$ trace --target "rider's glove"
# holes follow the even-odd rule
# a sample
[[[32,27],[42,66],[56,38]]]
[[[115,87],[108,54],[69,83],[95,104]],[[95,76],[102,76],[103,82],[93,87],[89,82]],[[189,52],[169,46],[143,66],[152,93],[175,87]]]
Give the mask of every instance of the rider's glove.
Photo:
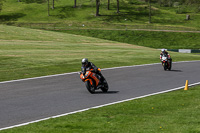
[[[95,72],[94,73],[96,72],[94,68],[91,72]]]

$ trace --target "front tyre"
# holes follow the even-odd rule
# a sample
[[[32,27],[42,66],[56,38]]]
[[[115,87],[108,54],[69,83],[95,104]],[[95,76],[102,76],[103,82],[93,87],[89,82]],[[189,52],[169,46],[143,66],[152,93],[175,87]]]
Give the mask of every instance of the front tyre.
[[[172,66],[172,58],[170,61],[170,65],[169,70],[171,70]]]
[[[166,61],[163,65],[165,71],[166,71],[168,66],[167,67],[167,63]]]
[[[95,89],[93,85],[94,85],[94,82],[92,80],[93,84],[92,86],[90,83],[90,81],[86,81],[85,84],[88,91],[92,94],[93,94],[95,93]]]

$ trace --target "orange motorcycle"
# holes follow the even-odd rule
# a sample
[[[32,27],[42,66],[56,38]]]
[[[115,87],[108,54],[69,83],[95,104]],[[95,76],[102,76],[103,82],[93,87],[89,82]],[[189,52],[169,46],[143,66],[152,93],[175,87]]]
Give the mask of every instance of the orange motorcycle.
[[[80,74],[80,77],[85,84],[88,91],[93,94],[94,92],[95,94],[95,90],[101,89],[103,92],[107,92],[109,87],[108,88],[108,84],[104,77],[101,77],[101,76],[97,74],[92,71],[94,69],[90,69],[92,70],[86,71],[85,76],[82,72],[78,73]],[[99,69],[98,67],[98,71],[101,71],[100,67]],[[104,79],[103,80],[103,81],[100,80]]]

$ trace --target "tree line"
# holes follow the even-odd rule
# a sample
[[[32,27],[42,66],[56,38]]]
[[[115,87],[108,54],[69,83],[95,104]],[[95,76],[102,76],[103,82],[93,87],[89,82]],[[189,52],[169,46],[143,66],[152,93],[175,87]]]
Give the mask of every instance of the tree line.
[[[175,5],[179,6],[182,5],[195,5],[198,9],[199,12],[200,10],[200,0],[138,0],[138,1],[142,1],[148,3],[156,3],[160,5],[161,6],[166,6],[171,7]],[[43,3],[47,2],[48,4],[48,16],[49,14],[50,2],[52,3],[52,7],[50,8],[54,9],[55,7],[55,0],[17,0],[18,2],[33,3]],[[100,4],[102,0],[95,0],[96,6],[96,11],[95,15],[98,16],[100,16],[99,12],[100,6]],[[117,3],[116,8],[117,6],[116,12],[119,13],[120,13],[120,1],[124,1],[122,0],[116,0],[116,5]],[[107,1],[107,9],[110,10],[110,0],[104,0]],[[6,0],[0,0],[0,12],[2,9],[3,2]],[[79,0],[74,0],[74,6],[72,7],[76,8],[77,6],[77,4]],[[130,0],[129,1],[129,3],[133,2],[137,0]]]
[[[52,3],[52,7],[50,8],[54,9],[55,7],[55,0],[18,0],[18,2],[33,3],[43,3],[47,1],[48,7],[48,14],[49,16],[50,5],[50,1]],[[94,15],[99,16],[100,16],[99,12],[100,4],[100,0],[96,0],[96,14]],[[119,0],[116,0],[117,2],[116,1],[117,5],[117,13],[121,12],[119,10]],[[109,11],[110,7],[110,0],[107,0],[107,8]],[[78,0],[74,0],[74,6],[72,7],[76,8],[77,6],[77,4]]]
[[[3,2],[5,0],[0,0],[0,12],[2,10]]]
[[[100,16],[99,12],[100,4],[100,0],[96,0],[96,12],[95,16]],[[117,1],[117,13],[121,12],[119,10],[119,0],[115,0]],[[110,10],[110,0],[107,0],[107,9]],[[77,0],[74,0],[74,6],[72,7],[76,8],[77,6]],[[55,3],[54,5],[55,0],[53,0],[52,4],[53,6],[52,7],[54,8]],[[49,2],[49,0],[48,0],[48,4]]]

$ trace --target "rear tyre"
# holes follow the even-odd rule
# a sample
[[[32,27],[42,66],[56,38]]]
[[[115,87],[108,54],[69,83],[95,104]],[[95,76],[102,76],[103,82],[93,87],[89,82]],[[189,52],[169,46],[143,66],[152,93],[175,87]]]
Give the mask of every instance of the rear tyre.
[[[109,88],[108,84],[106,80],[105,79],[103,85],[105,86],[100,89],[104,92],[107,92]]]
[[[85,84],[88,91],[92,94],[96,93],[95,92],[94,82],[92,80],[93,84],[92,86],[89,81],[86,81]]]

